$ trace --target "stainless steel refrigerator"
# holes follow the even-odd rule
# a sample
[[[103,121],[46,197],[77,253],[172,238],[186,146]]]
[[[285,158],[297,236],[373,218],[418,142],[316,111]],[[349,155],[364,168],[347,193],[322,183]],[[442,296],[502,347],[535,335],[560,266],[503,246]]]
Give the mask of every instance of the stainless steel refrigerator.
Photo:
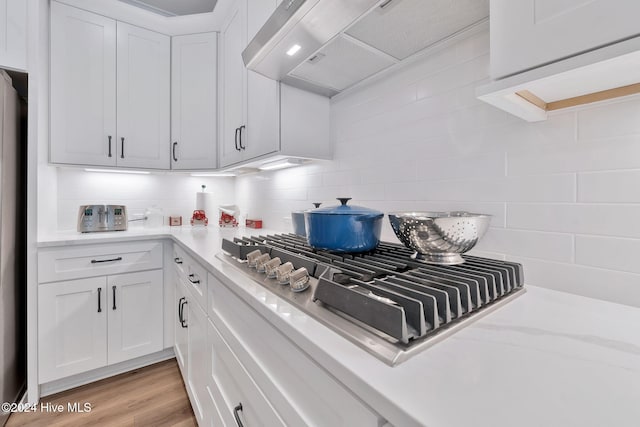
[[[21,106],[20,99],[7,72],[0,70],[0,370],[0,402],[16,402],[24,391],[26,384],[26,359],[25,342],[26,338],[24,298],[26,294],[25,272],[23,266],[25,241],[23,225],[25,193],[24,176],[22,168],[24,149],[24,145],[20,138],[21,122]],[[0,411],[0,427],[5,424],[9,414]]]

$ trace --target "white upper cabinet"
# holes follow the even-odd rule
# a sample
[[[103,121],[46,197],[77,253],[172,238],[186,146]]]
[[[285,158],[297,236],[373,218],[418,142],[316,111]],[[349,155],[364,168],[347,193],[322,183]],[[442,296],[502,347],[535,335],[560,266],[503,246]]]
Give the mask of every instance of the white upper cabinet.
[[[496,79],[574,55],[640,34],[638,19],[640,15],[640,2],[632,0],[491,0],[491,77]]]
[[[217,163],[217,33],[192,34],[172,37],[171,82],[171,170],[215,169]]]
[[[129,167],[167,169],[169,165],[170,107],[170,37],[117,21],[117,104],[118,166]]]
[[[51,5],[51,119],[50,162],[55,163],[85,165],[169,169],[170,112],[170,37],[129,25],[89,12],[54,2]]]
[[[110,166],[116,166],[116,24],[114,20],[55,2],[51,2],[51,87],[50,132],[51,142],[50,159],[52,163],[59,163]]]
[[[221,36],[222,40],[222,65],[221,70],[223,106],[221,113],[222,119],[222,130],[219,147],[220,165],[224,166],[242,161],[243,155],[240,143],[240,133],[245,122],[246,116],[245,108],[246,90],[246,77],[247,73],[241,58],[241,52],[246,42],[246,25],[244,6],[243,2],[236,2],[237,8],[235,8],[223,29]]]
[[[245,68],[241,55],[248,42],[252,39],[277,6],[277,0],[244,0],[236,3],[237,7],[230,15],[222,31],[221,40],[221,54],[222,130],[219,145],[219,163],[221,167],[249,162],[258,159],[267,159],[273,155],[331,159],[331,151],[329,133],[329,102],[328,98],[302,91],[297,92],[296,100],[299,104],[287,104],[287,100],[294,98],[285,96],[285,92],[298,91]],[[285,111],[290,112],[295,111],[296,120],[288,120],[294,116],[284,117]],[[312,105],[312,109],[307,109],[306,105]],[[300,123],[305,123],[305,127],[301,127]],[[289,124],[295,128],[289,129]]]
[[[27,0],[0,0],[0,67],[23,71],[27,70]]]

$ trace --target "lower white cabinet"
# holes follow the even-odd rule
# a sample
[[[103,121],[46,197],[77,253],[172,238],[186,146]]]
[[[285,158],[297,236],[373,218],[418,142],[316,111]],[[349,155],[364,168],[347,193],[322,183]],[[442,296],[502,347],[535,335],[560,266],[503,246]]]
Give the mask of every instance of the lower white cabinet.
[[[163,279],[162,270],[148,271],[41,284],[39,288],[38,302],[39,368],[39,383],[44,383],[104,366],[163,350]]]
[[[202,268],[182,251],[174,247],[174,274],[176,307],[177,307],[174,338],[175,339],[174,350],[187,392],[189,396],[195,416],[199,424],[203,425],[207,412],[206,406],[208,405],[207,384],[208,351],[207,342],[207,319],[205,308],[200,304],[201,299],[198,295],[203,291],[206,299],[206,272],[201,280],[195,271]]]
[[[106,276],[40,285],[39,293],[38,325],[39,343],[39,382],[43,383],[107,365],[107,323]]]
[[[270,426],[283,426],[287,425],[282,419],[256,384],[226,343],[219,332],[209,319],[208,326],[208,339],[210,354],[209,365],[208,392],[218,410],[218,416],[222,419],[223,425],[230,426],[240,425],[251,426],[261,425]]]

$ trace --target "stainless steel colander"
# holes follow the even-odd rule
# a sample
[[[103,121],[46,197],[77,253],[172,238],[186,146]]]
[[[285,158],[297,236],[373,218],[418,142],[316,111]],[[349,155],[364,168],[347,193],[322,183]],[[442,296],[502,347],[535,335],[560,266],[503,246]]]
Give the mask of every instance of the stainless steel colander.
[[[459,255],[472,249],[487,230],[491,219],[490,215],[472,213],[461,211],[453,211],[451,212],[396,212],[388,214],[391,225],[398,239],[406,246],[416,252],[416,258],[428,263],[449,265],[464,263],[464,259]]]

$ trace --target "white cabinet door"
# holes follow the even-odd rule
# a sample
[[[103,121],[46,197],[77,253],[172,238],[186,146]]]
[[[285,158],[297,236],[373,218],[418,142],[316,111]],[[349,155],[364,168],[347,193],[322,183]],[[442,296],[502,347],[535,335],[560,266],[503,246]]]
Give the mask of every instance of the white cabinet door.
[[[109,166],[116,166],[116,24],[114,20],[55,2],[51,2],[51,55],[50,146],[50,159],[52,163]]]
[[[163,346],[163,274],[161,269],[149,271],[109,276],[107,284],[108,338],[108,363],[113,364],[162,350]]]
[[[179,170],[190,169],[212,169],[216,168],[217,152],[217,49],[217,37],[215,32],[172,37],[171,62],[172,78],[171,91],[172,95],[171,104],[171,168]]]
[[[203,421],[208,398],[207,389],[207,375],[209,363],[207,341],[207,317],[203,309],[194,300],[187,297],[187,305],[189,312],[187,322],[187,328],[189,336],[189,347],[187,367],[188,375],[187,386],[191,392],[193,410],[199,424]]]
[[[107,365],[107,290],[105,276],[96,278],[84,279],[40,285],[38,291],[38,308],[39,384]]]
[[[491,0],[491,76],[495,79],[570,56],[633,36],[640,34],[638,19],[640,15],[640,3],[636,0]]]
[[[247,106],[246,127],[242,131],[242,146],[244,159],[250,159],[274,152],[279,150],[280,146],[280,83],[252,71],[247,71]],[[247,41],[251,40],[276,8],[277,4],[276,0],[247,0]]]
[[[187,305],[187,295],[185,285],[181,283],[178,273],[174,276],[175,288],[175,310],[174,349],[179,367],[185,383],[188,383],[188,335],[187,324],[188,308],[185,313],[185,308]]]
[[[170,115],[170,37],[117,21],[117,162],[117,166],[165,169],[169,169]]]
[[[221,167],[240,162],[243,158],[243,154],[239,144],[239,135],[245,123],[246,77],[247,73],[241,56],[241,52],[246,44],[246,22],[243,2],[238,2],[238,8],[233,11],[230,19],[224,27],[221,35],[222,47],[222,65],[221,69],[223,108],[221,113],[222,119],[222,131],[219,143],[219,162]]]
[[[0,0],[0,67],[13,69],[23,71],[27,69],[27,9],[27,1],[23,0]]]

